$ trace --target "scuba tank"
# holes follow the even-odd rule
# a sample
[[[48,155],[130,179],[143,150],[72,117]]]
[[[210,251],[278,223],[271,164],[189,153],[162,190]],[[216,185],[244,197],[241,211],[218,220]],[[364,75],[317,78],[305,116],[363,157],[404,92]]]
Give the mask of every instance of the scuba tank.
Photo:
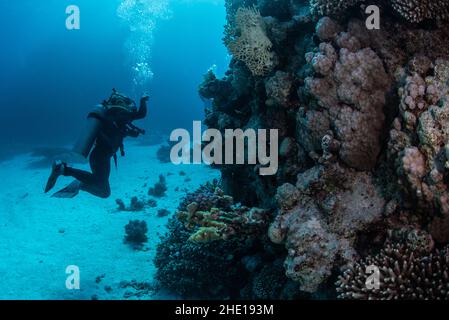
[[[101,105],[99,105],[88,115],[86,127],[85,128],[75,144],[72,151],[86,158],[88,157],[93,147],[95,142],[103,127],[104,122],[124,121],[125,122],[132,121],[133,115],[137,113],[137,106],[133,100],[117,92],[114,88],[113,92],[109,99],[104,101]]]
[[[85,128],[75,144],[72,151],[81,155],[85,158],[88,157],[93,146],[101,129],[102,123],[101,118],[92,116],[93,112],[104,116],[106,114],[106,110],[102,106],[98,106],[92,113],[90,113],[87,119],[86,127]]]

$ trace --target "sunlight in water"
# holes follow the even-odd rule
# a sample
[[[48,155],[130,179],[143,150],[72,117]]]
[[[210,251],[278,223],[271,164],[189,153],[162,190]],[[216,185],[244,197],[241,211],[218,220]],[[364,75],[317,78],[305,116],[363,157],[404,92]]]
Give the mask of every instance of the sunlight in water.
[[[132,69],[132,74],[134,85],[139,88],[146,87],[153,76],[151,65],[151,57],[154,32],[158,22],[163,19],[167,19],[171,17],[171,11],[169,7],[170,0],[123,0],[120,5],[117,11],[119,17],[125,21],[129,26],[130,34],[125,46],[127,54],[128,63]]]

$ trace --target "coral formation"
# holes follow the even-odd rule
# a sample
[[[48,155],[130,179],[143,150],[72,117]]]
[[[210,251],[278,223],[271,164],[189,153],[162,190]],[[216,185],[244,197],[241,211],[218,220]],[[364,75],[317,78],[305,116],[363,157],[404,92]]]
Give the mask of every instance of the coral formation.
[[[384,115],[385,97],[390,85],[388,76],[385,71],[381,60],[371,48],[363,48],[359,40],[354,36],[347,34],[342,33],[330,40],[325,36],[322,41],[334,40],[338,45],[337,49],[328,42],[321,42],[318,52],[306,53],[307,61],[316,73],[306,78],[304,90],[317,100],[317,106],[301,107],[298,116],[299,135],[305,138],[306,143],[302,146],[309,152],[315,152],[321,150],[321,139],[328,132],[339,141],[339,155],[342,161],[349,166],[361,170],[368,170],[374,167],[381,149],[380,142],[380,135],[384,125]],[[319,29],[328,27],[327,23],[323,22],[317,25],[318,34],[325,33]]]
[[[170,215],[170,211],[166,209],[159,209],[157,213],[157,216],[160,217],[165,217],[169,215]]]
[[[340,13],[352,7],[362,0],[310,0],[310,5],[311,11],[317,14],[322,15],[335,15]]]
[[[336,284],[340,299],[398,300],[449,300],[449,295],[449,248],[437,249],[430,251],[428,247],[422,246],[415,247],[402,243],[389,243],[376,255],[367,257],[349,268],[340,277]],[[370,288],[366,287],[367,278],[370,274],[366,272],[369,266],[376,266],[379,270],[379,288]]]
[[[148,194],[148,195],[160,198],[165,196],[165,192],[167,191],[167,187],[166,178],[162,175],[159,176],[159,181],[152,187],[149,189]]]
[[[400,100],[399,115],[395,118],[393,127],[390,132],[390,138],[388,146],[389,156],[395,165],[400,185],[406,196],[405,200],[412,203],[416,212],[422,211],[426,218],[430,219],[432,234],[438,242],[449,242],[448,234],[440,231],[449,225],[449,191],[445,176],[448,165],[447,143],[449,136],[449,103],[447,99],[447,84],[449,80],[449,62],[440,59],[434,62],[422,57],[411,60],[409,68],[402,77],[399,93]],[[434,215],[438,216],[433,219]]]
[[[272,47],[272,44],[265,31],[265,23],[259,11],[254,7],[246,8],[240,7],[235,14],[235,27],[234,36],[229,35],[225,42],[230,51],[236,59],[243,61],[255,76],[263,76],[270,72],[275,65],[275,54],[271,51]]]
[[[176,291],[195,295],[202,290],[209,293],[213,285],[195,274],[200,270],[209,275],[212,269],[223,270],[216,263],[221,262],[230,270],[222,271],[232,279],[212,278],[223,286],[213,297],[225,297],[231,291],[233,297],[256,298],[287,298],[332,296],[336,287],[331,284],[339,271],[376,257],[391,229],[423,230],[440,248],[449,243],[449,200],[448,179],[449,159],[449,104],[448,100],[449,66],[449,30],[447,22],[448,2],[403,0],[373,2],[382,6],[382,29],[367,31],[365,24],[366,14],[358,7],[364,1],[312,0],[310,8],[308,1],[292,0],[226,0],[228,24],[225,35],[225,43],[236,45],[244,33],[256,30],[271,54],[269,67],[258,73],[239,54],[235,54],[224,77],[218,78],[212,71],[208,72],[199,88],[200,97],[211,102],[205,111],[205,124],[224,133],[225,129],[274,128],[279,130],[279,170],[275,176],[258,176],[258,165],[218,166],[222,174],[220,190],[242,206],[236,206],[216,193],[217,185],[202,188],[199,192],[189,194],[181,204],[179,218],[172,220],[169,233],[163,240],[158,257],[159,275],[162,284]],[[276,212],[261,223],[254,234],[248,237],[248,227],[240,224],[254,207]],[[442,254],[429,249],[419,262],[429,266],[443,261]],[[210,249],[221,250],[232,258],[224,262]],[[251,15],[252,27],[243,28],[243,13]],[[407,256],[409,248],[393,242],[392,246]],[[188,270],[189,279],[179,276],[174,270]],[[236,287],[234,270],[242,274]],[[426,274],[438,286],[438,276]],[[193,259],[204,258],[204,265],[199,266]],[[371,298],[389,297],[380,291]],[[392,256],[385,265],[395,267]],[[348,281],[360,281],[354,274]],[[230,227],[237,232],[228,237]],[[402,287],[393,294],[403,295]],[[317,18],[314,14],[332,16]],[[345,287],[345,293],[354,289]],[[184,284],[182,289],[175,281]],[[249,244],[241,239],[250,239]]]
[[[205,243],[197,243],[188,241],[192,233],[175,217],[169,220],[167,234],[161,239],[161,243],[158,245],[154,262],[157,269],[155,277],[160,288],[167,289],[183,297],[190,298],[223,299],[237,296],[241,285],[246,282],[248,274],[238,259],[253,248],[254,244],[247,244],[236,241],[217,241]]]
[[[224,196],[222,191],[216,192],[220,187],[219,183],[216,179],[199,187],[195,192],[189,193],[184,197],[179,206],[179,211],[185,211],[188,205],[194,202],[197,203],[199,211],[206,211],[211,208],[218,208],[229,209],[232,203],[232,199],[228,196]]]
[[[118,199],[117,198],[116,203],[119,211],[127,211],[136,212],[141,211],[145,208],[145,204],[144,201],[139,200],[138,197],[132,197],[130,201],[130,205],[127,207],[123,201],[124,200]]]
[[[288,277],[301,283],[301,290],[308,292],[315,292],[321,283],[329,277],[335,265],[352,262],[357,255],[354,247],[357,234],[367,230],[370,225],[380,220],[385,206],[385,201],[374,185],[371,175],[333,165],[328,167],[315,167],[298,176],[297,185],[285,184],[278,188],[276,198],[280,209],[279,213],[269,230],[269,237],[274,243],[285,244],[288,254],[285,264],[286,272]]]
[[[147,206],[151,208],[153,208],[157,207],[157,201],[153,199],[149,199],[147,202]]]
[[[425,20],[447,20],[449,17],[449,2],[446,0],[391,0],[389,3],[390,7],[398,14],[410,22],[415,23],[419,23]],[[346,10],[358,4],[366,2],[362,0],[310,0],[311,10],[315,13],[321,15],[335,15],[340,14]],[[370,2],[369,4],[383,5],[383,1]]]
[[[167,140],[165,144],[163,144],[158,148],[157,153],[156,155],[158,160],[162,163],[170,163],[171,161],[171,151],[172,147],[177,143],[169,140]]]
[[[302,295],[298,284],[285,277],[285,273],[283,267],[283,263],[282,259],[277,259],[271,263],[261,266],[255,270],[250,270],[254,275],[251,282],[250,280],[247,286],[241,290],[242,297],[246,299],[266,300],[287,299],[297,299],[302,297]]]
[[[163,238],[157,249],[155,264],[158,269],[156,276],[160,286],[171,290],[185,297],[225,298],[230,296],[237,297],[240,289],[247,282],[243,280],[249,275],[240,259],[247,255],[256,247],[260,245],[262,234],[270,217],[268,212],[256,209],[252,210],[233,204],[233,200],[217,188],[214,192],[215,198],[220,200],[210,202],[206,201],[189,203],[184,201],[177,216],[170,219],[168,226],[169,231]],[[188,195],[186,199],[207,199],[211,195],[203,196],[199,194],[210,192],[215,183],[210,183],[202,187],[193,194]],[[247,215],[240,217],[240,212]],[[201,207],[203,212],[197,211]],[[217,214],[211,215],[211,211]]]
[[[147,235],[148,229],[147,225],[145,221],[135,220],[131,220],[125,227],[125,236],[124,241],[129,244],[136,248],[141,248],[143,244],[144,243],[148,241]]]
[[[193,234],[189,237],[189,241],[200,243],[209,242],[220,240],[227,240],[233,237],[237,237],[245,241],[250,237],[256,237],[262,233],[266,226],[269,215],[266,210],[255,208],[248,208],[244,206],[235,206],[233,198],[224,194],[221,189],[217,188],[214,193],[215,204],[222,204],[222,207],[209,207],[203,211],[199,211],[200,203],[193,202],[186,206],[186,211],[181,211],[177,213],[178,219],[183,222],[186,228],[190,230],[194,230]],[[205,202],[200,202],[203,207]]]
[[[126,211],[127,209],[125,203],[124,204],[123,200],[119,199],[116,199],[116,203],[118,207],[116,208],[120,211]]]

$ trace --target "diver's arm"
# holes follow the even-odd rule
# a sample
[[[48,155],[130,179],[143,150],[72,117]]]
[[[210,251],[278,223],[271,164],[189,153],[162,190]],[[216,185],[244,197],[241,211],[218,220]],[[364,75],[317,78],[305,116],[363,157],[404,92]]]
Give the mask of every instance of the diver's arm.
[[[138,131],[134,130],[129,130],[126,132],[126,136],[128,137],[135,138],[139,137],[140,133]]]
[[[146,117],[147,113],[147,103],[149,99],[149,96],[146,95],[142,97],[140,101],[140,107],[135,117],[136,120],[143,119]]]
[[[124,133],[125,137],[129,137],[136,138],[140,136],[145,134],[145,130],[141,129],[131,123],[127,125]]]

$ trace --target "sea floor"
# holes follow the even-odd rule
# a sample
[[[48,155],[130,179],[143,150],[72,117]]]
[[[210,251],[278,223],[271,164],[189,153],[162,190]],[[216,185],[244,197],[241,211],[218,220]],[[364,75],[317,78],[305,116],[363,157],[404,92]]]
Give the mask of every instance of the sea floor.
[[[133,145],[127,147],[127,156],[119,159],[118,169],[113,168],[110,179],[112,195],[109,199],[99,199],[83,192],[74,199],[57,199],[43,193],[43,188],[49,173],[49,168],[33,168],[32,163],[39,159],[24,154],[0,163],[0,299],[174,299],[178,298],[167,294],[143,290],[126,284],[152,283],[155,270],[153,259],[160,236],[166,231],[166,224],[169,217],[157,217],[157,210],[164,208],[174,214],[181,198],[204,183],[218,177],[218,172],[202,165],[180,166],[160,163],[156,158],[157,145],[149,147]],[[157,199],[157,208],[147,208],[141,212],[121,212],[117,210],[116,199],[122,199],[127,205],[134,195],[142,199],[151,199],[147,194],[148,188],[156,183],[160,174],[166,175],[168,189],[166,197]],[[148,241],[143,251],[138,251],[124,243],[124,227],[131,219],[145,220],[148,225]],[[70,265],[78,266],[80,271],[80,290],[70,290],[66,288],[66,268]],[[55,192],[70,183],[71,179],[62,176],[56,187]],[[181,170],[187,174],[181,175]]]

